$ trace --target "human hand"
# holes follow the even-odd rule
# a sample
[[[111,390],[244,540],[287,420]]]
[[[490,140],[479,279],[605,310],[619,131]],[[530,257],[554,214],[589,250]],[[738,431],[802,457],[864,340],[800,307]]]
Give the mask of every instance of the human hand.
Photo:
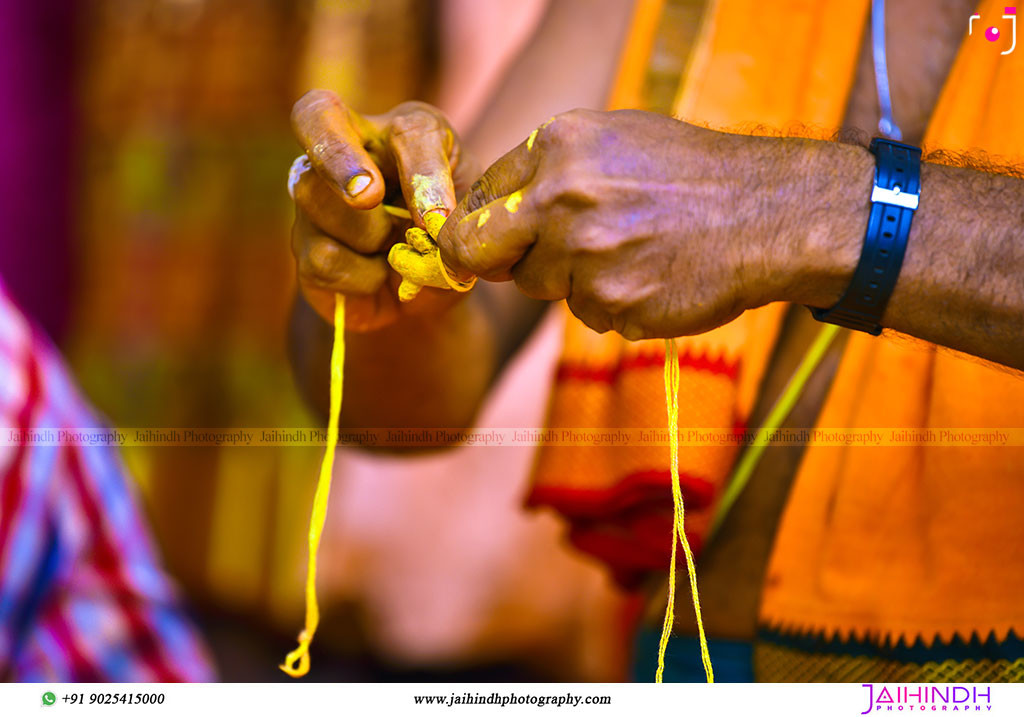
[[[292,249],[296,259],[300,289],[309,304],[326,320],[332,321],[336,292],[346,296],[346,326],[353,331],[373,331],[395,322],[403,313],[431,315],[459,300],[457,293],[427,288],[413,301],[400,304],[396,296],[401,277],[390,269],[386,258],[390,247],[401,239],[411,223],[425,227],[424,216],[435,211],[446,217],[456,205],[456,196],[465,190],[478,172],[440,110],[419,102],[404,103],[380,116],[361,116],[346,107],[332,92],[315,89],[301,98],[292,109],[292,127],[306,154],[295,163],[288,183],[297,207],[292,234]],[[384,206],[404,203],[412,220],[397,217]]]
[[[853,271],[867,213],[871,166],[867,152],[851,176],[865,188],[839,195],[833,186],[841,168],[829,165],[825,142],[728,134],[690,125],[664,116],[638,111],[599,112],[576,110],[554,118],[489,168],[464,198],[437,238],[446,265],[494,281],[513,280],[526,295],[542,300],[566,300],[576,317],[598,332],[614,330],[631,340],[696,334],[725,324],[746,310],[778,299],[826,305],[838,298]],[[815,211],[823,202],[840,211],[825,215]],[[837,252],[834,239],[842,233],[846,246]],[[837,219],[854,232],[837,230]]]

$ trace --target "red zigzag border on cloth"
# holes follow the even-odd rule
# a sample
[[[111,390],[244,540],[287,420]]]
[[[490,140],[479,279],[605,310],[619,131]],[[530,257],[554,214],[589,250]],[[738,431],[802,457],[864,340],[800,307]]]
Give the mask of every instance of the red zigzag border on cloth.
[[[651,469],[627,475],[608,488],[600,490],[566,487],[546,487],[534,488],[528,496],[526,502],[527,507],[554,506],[570,517],[599,518],[635,508],[642,504],[663,501],[670,506],[671,495],[669,491],[671,484],[670,471],[666,469]],[[712,482],[700,476],[683,473],[680,476],[682,489],[695,510],[705,508],[713,501],[716,489]]]
[[[555,380],[560,382],[573,380],[609,383],[615,383],[622,373],[634,370],[664,367],[664,352],[645,351],[635,355],[622,357],[611,366],[595,366],[575,361],[561,361],[556,370]],[[723,355],[713,359],[708,352],[696,354],[685,352],[679,355],[679,368],[708,372],[734,380],[738,377],[740,363],[739,358],[731,361]]]

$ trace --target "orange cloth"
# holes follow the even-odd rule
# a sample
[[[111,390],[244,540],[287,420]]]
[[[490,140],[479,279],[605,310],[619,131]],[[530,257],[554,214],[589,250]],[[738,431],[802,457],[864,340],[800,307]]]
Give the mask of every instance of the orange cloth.
[[[827,448],[809,447],[781,524],[764,591],[761,618],[766,623],[787,629],[863,636],[885,634],[912,642],[918,635],[927,646],[937,636],[947,643],[954,635],[1005,638],[1010,629],[1024,636],[1024,492],[1024,449],[1013,447],[942,447]],[[990,367],[958,354],[901,340],[878,340],[856,333],[849,343],[818,426],[905,428],[909,430],[1024,427],[1024,382],[1020,375]],[[925,135],[924,148],[961,152],[981,149],[1019,167],[1024,160],[1024,53],[1017,51],[1004,56],[978,32],[964,41]],[[983,26],[1000,23],[1004,3],[990,0],[979,6]]]
[[[1024,490],[1016,481],[1024,464],[1024,448],[831,447],[810,445],[797,476],[770,561],[761,610],[761,621],[776,628],[844,635],[941,638],[994,630],[1000,640],[1012,628],[1024,635],[1024,520]],[[756,2],[752,0],[719,0],[711,4],[676,109],[685,120],[731,129],[763,126],[793,134],[827,135],[840,126],[853,80],[868,0]],[[819,427],[935,429],[1024,427],[1024,381],[1019,376],[922,343],[853,335],[818,423]],[[645,483],[641,501],[633,474],[667,476],[667,449],[549,447],[539,457],[534,500],[567,512],[578,545],[600,535],[600,552],[620,574],[635,576],[645,566],[658,567],[652,534],[670,497],[667,481]],[[664,426],[659,373],[635,358],[657,352],[652,343],[628,344],[616,336],[597,337],[578,322],[570,321],[550,414],[550,426]],[[963,45],[937,107],[926,138],[926,148],[981,149],[1020,164],[1024,154],[1024,51],[1003,56],[978,33]],[[679,340],[685,379],[680,394],[681,412],[691,425],[722,427],[743,423],[778,328],[779,308],[769,305],[709,334]],[[701,481],[706,495],[690,528],[699,533],[736,453],[731,449],[692,447],[680,458],[684,474]],[[987,0],[978,11],[990,25],[999,22],[1003,5]],[[627,555],[634,544],[649,546],[645,560]],[[667,559],[669,545],[666,521],[662,549]]]
[[[611,434],[618,429],[657,429],[664,433],[666,420],[663,377],[664,341],[625,342],[618,334],[598,335],[569,315],[561,358],[557,369],[547,421],[560,445],[544,445],[539,455],[529,504],[552,506],[570,519],[570,539],[581,549],[608,562],[619,581],[629,586],[647,572],[667,569],[671,547],[672,506],[666,432],[662,445],[638,445],[614,439],[603,445],[589,445],[584,434],[576,445],[568,429],[579,428]],[[727,326],[704,335],[679,339],[680,387],[679,431],[715,429],[720,432],[743,428],[774,339],[782,304],[745,314]],[[738,452],[734,445],[698,446],[682,444],[679,451],[679,472],[687,509],[687,535],[695,552],[708,526],[713,503]]]
[[[796,9],[753,2],[724,2],[709,10],[676,110],[682,118],[715,126],[784,127],[800,120],[813,126],[837,127],[846,106],[827,83],[838,74],[852,84],[858,41],[846,37],[851,22],[858,22],[867,5],[834,0],[821,4],[838,19],[820,28],[822,35],[803,44],[789,43],[774,49],[777,61],[789,67],[809,58],[818,71],[784,86],[788,97],[772,92],[773,65],[751,63],[751,26],[783,30]],[[546,446],[539,455],[530,504],[552,506],[570,520],[570,538],[579,548],[606,561],[622,584],[633,585],[647,572],[666,569],[671,549],[671,498],[667,446]],[[596,335],[570,315],[550,407],[548,426],[557,430],[573,427],[604,430],[623,428],[664,428],[663,369],[663,341],[626,342],[616,334]],[[690,429],[743,430],[786,307],[777,304],[746,313],[728,325],[702,335],[677,339],[680,357],[680,430],[685,438]],[[733,445],[684,445],[679,454],[680,477],[687,508],[687,535],[696,553],[710,522],[713,506],[739,450]],[[651,51],[652,15],[660,12],[665,0],[639,0],[621,66],[635,70],[619,74],[608,106],[613,109],[633,104],[641,94],[634,72]],[[739,15],[746,18],[742,27],[719,21]],[[816,97],[819,93],[834,97],[830,103]]]

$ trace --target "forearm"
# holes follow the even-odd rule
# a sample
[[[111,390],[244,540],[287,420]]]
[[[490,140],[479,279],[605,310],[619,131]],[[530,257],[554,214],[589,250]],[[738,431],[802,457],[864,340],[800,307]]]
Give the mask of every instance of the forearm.
[[[1024,181],[1012,176],[924,162],[922,169],[921,205],[915,215],[902,269],[881,323],[887,328],[1017,369],[1024,369]],[[815,238],[805,239],[794,275],[806,279],[790,284],[786,299],[821,307],[833,306],[845,289],[857,263],[870,208],[869,199],[874,169],[873,157],[864,148],[832,144],[814,148],[819,157],[810,164],[818,170],[805,200],[809,206],[824,197],[830,211],[817,213],[808,230]]]

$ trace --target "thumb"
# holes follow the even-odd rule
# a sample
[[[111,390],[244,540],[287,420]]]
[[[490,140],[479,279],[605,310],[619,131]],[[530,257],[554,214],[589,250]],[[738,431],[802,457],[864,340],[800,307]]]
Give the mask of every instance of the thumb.
[[[364,139],[355,126],[350,111],[332,91],[312,90],[302,97],[293,107],[291,119],[294,132],[318,174],[352,207],[358,209],[371,209],[382,202],[385,194],[385,183],[380,171],[363,147]]]

